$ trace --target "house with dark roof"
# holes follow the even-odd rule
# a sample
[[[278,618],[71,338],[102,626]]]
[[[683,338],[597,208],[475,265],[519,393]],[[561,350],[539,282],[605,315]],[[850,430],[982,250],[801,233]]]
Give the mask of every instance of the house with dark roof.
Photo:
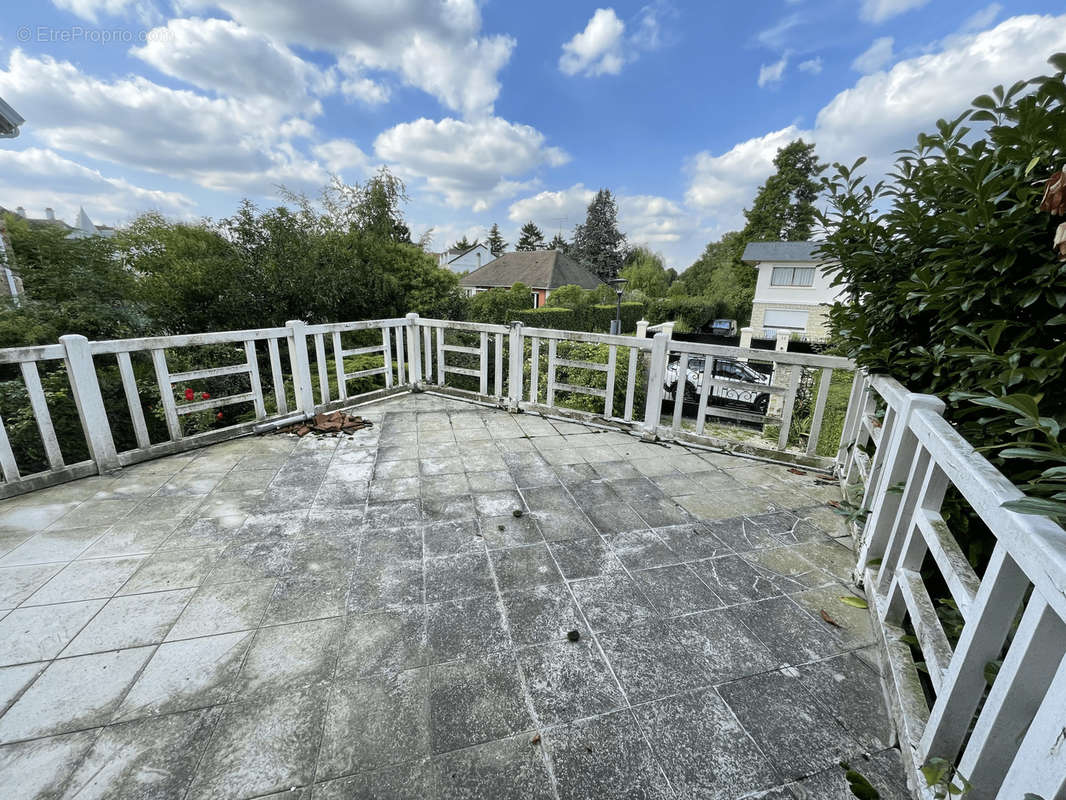
[[[506,253],[460,279],[460,285],[471,295],[494,288],[509,288],[520,282],[532,290],[534,308],[542,307],[552,291],[565,285],[576,285],[586,289],[595,289],[604,283],[600,279],[567,255],[557,250],[538,250],[534,251],[518,251]]]
[[[842,287],[832,285],[832,275],[825,272],[826,260],[817,254],[820,242],[779,242],[749,242],[742,255],[742,260],[757,267],[758,271],[750,325],[756,338],[774,338],[778,332],[786,332],[817,341],[828,335],[827,322],[829,308],[843,293]]]

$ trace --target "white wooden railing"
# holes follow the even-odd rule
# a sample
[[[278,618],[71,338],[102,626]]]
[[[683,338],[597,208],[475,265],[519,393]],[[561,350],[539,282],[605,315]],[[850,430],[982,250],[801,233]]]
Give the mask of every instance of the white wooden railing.
[[[856,381],[843,439],[840,478],[855,495],[861,489],[861,508],[867,515],[862,531],[858,572],[864,584],[884,655],[885,681],[907,764],[923,798],[933,796],[918,770],[931,759],[945,759],[974,785],[966,800],[1022,800],[1028,793],[1052,800],[1066,795],[1066,531],[1044,517],[1017,514],[1001,507],[1022,494],[943,419],[944,404],[936,397],[910,393],[898,382],[885,376],[865,376]],[[943,515],[947,498],[951,507],[969,506],[991,533],[996,544],[982,575],[976,574]],[[951,638],[935,608],[929,585],[944,586],[961,617],[961,631]],[[1003,660],[989,688],[985,667]],[[916,663],[928,672],[923,681]]]

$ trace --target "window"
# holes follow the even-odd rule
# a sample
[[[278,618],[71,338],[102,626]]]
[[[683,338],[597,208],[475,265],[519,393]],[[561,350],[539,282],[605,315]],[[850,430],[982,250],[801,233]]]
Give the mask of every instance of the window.
[[[808,318],[808,312],[791,310],[775,309],[766,309],[764,316],[763,325],[764,329],[773,329],[806,330]]]
[[[533,308],[535,309],[540,307],[540,293],[536,291],[531,292]]]
[[[780,286],[809,287],[813,286],[814,272],[814,267],[774,267],[771,276],[771,286]]]

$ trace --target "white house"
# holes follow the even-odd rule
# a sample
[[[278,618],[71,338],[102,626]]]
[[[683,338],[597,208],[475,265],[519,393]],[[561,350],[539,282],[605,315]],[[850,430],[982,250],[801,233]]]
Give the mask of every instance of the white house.
[[[755,338],[774,338],[779,331],[787,331],[815,340],[823,339],[828,333],[826,324],[828,309],[843,293],[843,287],[831,285],[832,276],[825,272],[826,261],[814,254],[819,246],[818,242],[752,242],[747,245],[742,256],[743,261],[757,266],[758,274],[752,309],[751,325]]]
[[[483,243],[479,243],[474,246],[466,249],[451,248],[443,252],[434,254],[438,257],[438,265],[458,273],[470,272],[480,268],[495,259],[489,247]]]

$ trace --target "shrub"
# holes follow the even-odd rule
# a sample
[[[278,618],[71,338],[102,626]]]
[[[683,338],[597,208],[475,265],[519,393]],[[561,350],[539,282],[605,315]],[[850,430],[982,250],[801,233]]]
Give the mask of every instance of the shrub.
[[[536,327],[564,330],[577,330],[577,316],[573,309],[562,307],[557,308],[546,306],[538,309],[528,309],[516,312],[511,319],[520,321],[525,325]]]

